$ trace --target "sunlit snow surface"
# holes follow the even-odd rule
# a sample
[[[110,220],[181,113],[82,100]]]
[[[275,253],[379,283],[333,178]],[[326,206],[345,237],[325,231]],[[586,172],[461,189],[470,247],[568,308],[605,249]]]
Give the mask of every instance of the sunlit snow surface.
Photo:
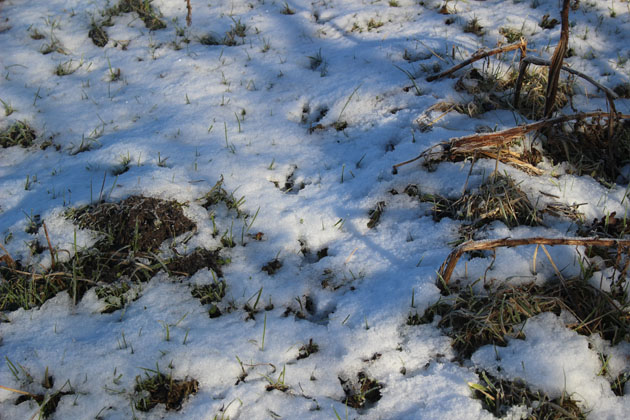
[[[495,161],[478,161],[469,176],[470,163],[442,163],[432,172],[414,163],[392,174],[392,165],[410,159],[439,141],[470,134],[481,124],[501,130],[526,121],[511,112],[495,111],[473,119],[452,112],[437,121],[430,132],[420,132],[415,119],[436,102],[462,99],[451,78],[424,82],[435,64],[444,69],[482,47],[493,47],[505,38],[497,31],[505,25],[523,30],[535,55],[550,58],[561,28],[544,30],[537,25],[546,13],[559,19],[559,1],[451,1],[452,16],[437,13],[443,1],[287,0],[294,14],[282,14],[286,2],[265,0],[192,1],[192,25],[187,28],[185,0],[153,0],[167,28],[150,32],[134,13],[112,18],[107,46],[99,49],[88,36],[91,25],[114,2],[67,0],[34,1],[0,0],[0,99],[16,110],[6,117],[0,108],[0,130],[21,119],[60,148],[0,149],[0,234],[11,257],[41,268],[50,266],[50,254],[30,255],[29,241],[46,242],[44,231],[25,233],[31,216],[40,215],[61,258],[70,258],[75,248],[89,247],[97,240],[92,232],[77,230],[63,213],[102,197],[111,202],[138,194],[187,202],[185,212],[198,226],[186,249],[219,247],[208,211],[197,201],[223,177],[226,190],[246,199],[241,209],[250,215],[247,224],[224,209],[215,214],[224,231],[232,226],[238,245],[221,253],[232,262],[223,268],[228,296],[237,309],[214,319],[190,292],[191,285],[212,283],[208,269],[186,279],[159,274],[143,285],[140,298],[112,314],[100,314],[104,304],[90,290],[76,306],[64,291],[38,309],[3,313],[0,325],[0,385],[39,394],[46,369],[58,388],[68,381],[75,393],[61,398],[53,419],[202,419],[337,418],[392,419],[471,419],[494,418],[472,395],[468,382],[477,382],[476,367],[523,381],[552,396],[571,395],[592,418],[620,419],[630,413],[630,397],[615,397],[603,376],[599,352],[606,348],[611,373],[629,369],[630,344],[613,347],[599,338],[576,335],[553,313],[534,317],[524,325],[525,340],[510,340],[507,348],[482,347],[463,365],[457,362],[448,337],[434,325],[406,326],[412,303],[420,314],[440,297],[435,274],[457,240],[460,223],[446,218],[437,223],[419,202],[400,192],[413,183],[424,192],[459,198],[465,184],[474,189],[495,169]],[[584,1],[571,15],[571,44],[576,54],[565,62],[610,87],[629,82],[630,12],[627,1]],[[627,180],[608,188],[590,178],[571,175],[547,162],[547,173],[537,178],[500,164],[540,208],[551,200],[566,204],[587,203],[579,208],[587,220],[628,212]],[[135,377],[157,367],[175,378],[197,378],[200,389],[176,412],[160,406],[146,413],[132,409]],[[542,256],[532,276],[532,247],[497,250],[495,265],[486,275],[496,280],[553,277],[554,269]],[[383,384],[381,400],[365,409],[346,408],[340,378],[355,380],[361,371]],[[483,234],[488,238],[574,235],[574,225],[549,217],[544,226],[512,228],[495,221]],[[15,405],[18,394],[0,388],[0,419],[28,419],[39,411],[34,401]],[[237,22],[247,25],[246,36],[233,47],[202,45],[199,40],[210,33],[220,39]],[[585,111],[606,107],[604,95],[581,83],[573,105]],[[575,248],[549,248],[554,261],[567,275],[578,273]],[[483,278],[491,259],[474,259],[457,267],[455,277]],[[274,305],[250,321],[242,307],[261,290],[260,306]],[[311,296],[316,314],[306,319],[296,318],[297,298]],[[375,229],[368,229],[369,210],[386,200],[386,209]],[[475,16],[484,27],[484,37],[462,32],[464,24]],[[284,367],[287,392],[265,390],[269,379],[276,380]],[[320,351],[298,361],[299,349],[312,338]],[[260,269],[276,257],[284,263],[273,276]],[[302,243],[313,253],[328,247],[327,256],[318,260],[304,255]],[[130,169],[116,178],[110,172],[127,157]],[[55,75],[56,66],[65,63],[77,71],[64,77]],[[66,53],[39,51],[54,38]],[[622,99],[616,102],[618,111],[630,114],[630,102]],[[291,175],[296,188],[289,192],[280,189]],[[94,142],[90,151],[76,153],[82,142]],[[340,132],[330,126],[339,120],[349,125]],[[237,385],[241,370],[240,359],[249,375]],[[27,371],[35,381],[25,385],[21,369]],[[240,233],[264,233],[262,242]],[[417,76],[418,96],[407,74]],[[419,59],[410,63],[403,58],[405,51]],[[342,287],[321,287],[323,279]],[[110,78],[120,68],[120,81]],[[33,40],[36,31],[46,37]]]

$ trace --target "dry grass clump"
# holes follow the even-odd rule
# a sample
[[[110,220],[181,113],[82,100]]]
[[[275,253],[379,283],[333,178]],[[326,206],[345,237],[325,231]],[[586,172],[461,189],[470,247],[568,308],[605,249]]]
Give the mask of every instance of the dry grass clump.
[[[432,321],[436,315],[441,317],[438,324],[452,339],[452,345],[461,358],[469,358],[479,348],[488,344],[506,347],[508,338],[525,338],[522,332],[523,323],[529,318],[544,312],[552,312],[559,315],[562,310],[572,315],[576,319],[568,327],[583,335],[598,334],[615,345],[621,341],[630,339],[630,316],[628,312],[629,304],[623,295],[605,292],[588,284],[583,278],[575,278],[562,281],[551,281],[543,285],[530,284],[517,286],[502,285],[484,295],[477,294],[470,290],[465,290],[450,299],[439,301],[427,309],[421,317],[417,314],[411,315],[407,322],[410,326]]]
[[[14,146],[18,146],[26,148],[32,145],[37,136],[35,131],[24,121],[17,121],[6,129],[7,130],[0,131],[0,146],[6,148]]]
[[[581,411],[576,402],[566,395],[552,400],[546,395],[531,391],[525,384],[517,380],[513,381],[496,378],[482,369],[478,374],[480,378],[479,382],[468,384],[473,392],[473,397],[480,400],[484,409],[498,417],[504,417],[513,406],[525,405],[531,408],[528,419],[551,419],[555,420],[566,419],[586,419],[585,414]]]
[[[547,85],[548,81],[548,70],[545,68],[538,67],[529,70],[524,73],[522,85],[519,97],[518,110],[525,117],[532,120],[539,120],[543,118],[545,109]],[[560,79],[554,103],[554,109],[561,109],[568,103],[570,98],[573,94],[573,83],[571,79],[561,80]],[[518,77],[518,72],[511,72],[503,82],[501,89],[503,90],[515,88]]]
[[[569,171],[579,176],[589,175],[598,180],[613,184],[621,174],[620,169],[630,162],[630,123],[626,120],[614,121],[612,125],[612,138],[610,135],[609,118],[599,117],[588,119],[581,119],[550,132],[547,140],[544,144],[544,149],[548,157],[557,162],[569,162]]]
[[[541,224],[541,216],[539,211],[532,205],[524,192],[518,186],[511,177],[498,174],[488,179],[486,183],[473,192],[464,195],[456,200],[450,200],[438,195],[420,193],[416,186],[408,186],[404,192],[411,196],[417,196],[421,201],[434,203],[432,209],[435,220],[440,221],[444,216],[459,220],[471,221],[473,225],[478,226],[489,223],[495,220],[500,220],[509,227],[524,225],[535,226]]]

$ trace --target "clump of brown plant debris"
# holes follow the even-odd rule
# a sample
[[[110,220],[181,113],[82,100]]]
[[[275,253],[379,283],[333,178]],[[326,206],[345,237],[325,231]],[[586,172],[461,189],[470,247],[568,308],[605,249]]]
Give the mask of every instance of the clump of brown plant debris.
[[[15,146],[19,146],[25,148],[32,145],[37,136],[35,131],[24,121],[17,121],[6,129],[0,132],[0,145],[4,148]]]
[[[467,289],[438,302],[427,308],[423,315],[410,314],[407,324],[414,325],[433,321],[435,316],[440,316],[438,324],[453,340],[451,344],[461,358],[469,358],[479,348],[488,344],[506,347],[508,338],[523,339],[522,326],[527,319],[544,312],[552,312],[558,315],[564,310],[575,318],[575,322],[567,326],[583,335],[598,334],[615,345],[622,341],[630,339],[630,319],[626,312],[630,304],[622,293],[606,292],[590,285],[582,278],[574,278],[561,281],[550,281],[542,285],[530,284],[516,286],[502,285],[486,294],[479,294]]]
[[[421,193],[417,187],[413,185],[408,186],[404,192],[410,196],[417,197],[420,201],[433,203],[433,218],[438,221],[445,217],[472,222],[477,227],[495,220],[500,220],[509,227],[524,225],[535,226],[541,224],[541,216],[539,211],[532,205],[527,196],[518,186],[511,177],[498,174],[491,177],[475,191],[465,194],[460,198],[456,200],[447,199],[436,194],[429,194]]]
[[[611,122],[609,117],[596,117],[589,119],[579,119],[572,124],[550,131],[546,142],[543,143],[545,154],[555,162],[568,162],[568,173],[573,173],[579,176],[590,175],[595,179],[609,184],[617,182],[620,176],[622,176],[621,169],[630,162],[630,121],[624,120]]]

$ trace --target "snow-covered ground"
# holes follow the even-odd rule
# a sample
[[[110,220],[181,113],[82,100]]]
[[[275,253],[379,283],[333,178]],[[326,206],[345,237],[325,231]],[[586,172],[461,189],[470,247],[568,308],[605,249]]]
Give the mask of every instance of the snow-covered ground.
[[[478,368],[523,381],[554,398],[566,393],[592,418],[622,419],[630,412],[630,396],[616,396],[602,372],[601,354],[608,355],[606,369],[613,375],[629,369],[630,345],[626,340],[613,348],[604,339],[580,335],[566,327],[563,318],[547,312],[525,322],[525,339],[510,339],[507,347],[482,346],[468,361],[458,361],[449,337],[433,323],[415,326],[405,324],[411,312],[421,313],[440,298],[435,274],[459,237],[460,220],[434,221],[428,209],[402,191],[412,183],[424,192],[454,198],[481,185],[495,168],[495,160],[481,160],[439,164],[430,171],[416,162],[392,172],[392,165],[409,159],[438,142],[473,133],[482,125],[499,130],[527,121],[515,111],[496,110],[472,117],[455,112],[430,111],[431,130],[421,130],[418,121],[437,102],[471,100],[455,87],[456,77],[426,83],[425,78],[505,39],[499,28],[512,27],[526,36],[532,54],[550,59],[560,34],[560,25],[544,30],[539,24],[545,15],[560,20],[560,1],[475,0],[446,2],[451,15],[438,13],[445,1],[385,0],[192,0],[192,25],[186,26],[186,0],[154,0],[151,4],[167,28],[150,31],[135,12],[112,17],[107,45],[99,48],[88,36],[92,23],[100,23],[114,0],[0,0],[0,131],[17,121],[27,122],[37,134],[36,146],[0,148],[0,240],[13,259],[40,272],[51,265],[49,252],[33,253],[28,243],[47,244],[44,229],[26,232],[38,214],[60,259],[96,242],[95,233],[73,226],[65,211],[103,199],[111,203],[135,194],[179,201],[198,229],[177,250],[220,249],[223,233],[233,236],[237,246],[220,250],[230,263],[222,267],[227,288],[222,316],[210,319],[207,306],[191,295],[191,286],[213,283],[213,273],[205,268],[188,278],[160,273],[139,286],[139,298],[114,313],[100,313],[104,305],[92,289],[74,306],[71,295],[63,291],[36,309],[7,311],[0,315],[0,385],[38,395],[71,388],[75,393],[62,396],[51,419],[263,418],[470,419],[495,417],[474,396],[469,384],[479,382]],[[626,0],[583,1],[570,13],[572,55],[564,62],[611,88],[630,82],[630,6]],[[539,207],[552,200],[568,205],[579,203],[585,220],[628,213],[628,179],[606,186],[589,177],[567,174],[563,166],[542,162],[543,175],[533,176],[507,165],[498,164]],[[196,378],[199,388],[177,412],[160,405],[145,413],[134,408],[136,377],[157,369],[177,379]],[[544,226],[509,228],[499,221],[485,227],[479,238],[577,235],[572,221],[547,216]],[[499,249],[488,278],[532,278],[532,247]],[[360,373],[379,382],[381,398],[359,409],[345,406],[344,383],[356,383]],[[28,419],[40,412],[36,401],[15,402],[21,394],[0,388],[0,419]],[[223,177],[223,188],[240,200],[244,218],[220,204],[209,212],[199,201]],[[581,111],[607,109],[604,94],[579,81],[571,106]],[[548,248],[557,266],[569,273],[579,271],[574,248]],[[478,258],[457,267],[454,277],[483,278],[492,258]],[[539,256],[538,281],[555,274],[551,263]],[[507,66],[519,57],[512,52],[490,60],[490,66]],[[386,203],[378,224],[369,229],[370,213],[380,201]],[[475,17],[483,28],[482,36],[462,30]],[[233,46],[209,45],[237,29]],[[283,265],[272,274],[260,269],[276,258]],[[311,339],[319,351],[297,359]],[[630,114],[630,101],[618,99],[617,111]],[[42,388],[45,371],[55,379],[52,389]],[[509,418],[527,415],[522,406],[506,414]],[[253,318],[243,307],[260,300]],[[281,378],[288,389],[266,389]],[[46,140],[53,144],[44,150],[37,146]]]

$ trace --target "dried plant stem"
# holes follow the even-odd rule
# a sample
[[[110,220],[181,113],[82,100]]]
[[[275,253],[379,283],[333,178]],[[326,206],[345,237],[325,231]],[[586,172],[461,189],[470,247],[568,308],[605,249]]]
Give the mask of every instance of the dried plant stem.
[[[9,267],[10,268],[15,268],[16,266],[15,260],[11,257],[9,253],[4,246],[0,243],[0,249],[6,254],[1,257],[0,256],[0,261],[4,261]]]
[[[514,127],[505,130],[489,133],[478,133],[471,135],[461,137],[453,138],[430,147],[414,158],[394,165],[392,170],[396,173],[398,167],[408,164],[423,158],[429,158],[436,155],[441,156],[445,153],[450,157],[474,153],[484,148],[497,147],[501,147],[507,144],[513,140],[529,132],[543,129],[560,123],[587,118],[609,116],[609,112],[600,111],[585,113],[579,113],[570,115],[551,118],[528,124]],[[627,119],[630,115],[624,114],[615,114],[617,118]]]
[[[191,0],[185,0],[186,2],[187,12],[186,23],[187,21],[187,26],[191,26],[192,20],[191,21],[192,7],[190,1]]]
[[[523,52],[526,50],[527,44],[526,40],[522,39],[518,43],[512,44],[496,48],[492,50],[486,51],[479,51],[474,54],[468,59],[436,75],[430,76],[425,79],[430,82],[446,76],[451,74],[460,69],[474,62],[487,57],[490,56],[519,49]]]
[[[42,225],[44,229],[45,235],[50,253],[51,257],[51,270],[54,270],[55,262],[55,255],[54,250],[51,243],[47,228],[45,222],[43,222]]]
[[[37,396],[33,394],[25,391],[23,391],[16,389],[11,388],[1,385],[0,384],[0,389],[4,389],[4,390],[20,394],[25,395],[32,397],[36,397]]]
[[[439,269],[438,275],[446,285],[448,284],[459,258],[466,252],[481,250],[490,250],[502,247],[512,247],[526,245],[548,245],[552,246],[557,245],[586,246],[604,246],[611,247],[615,246],[619,249],[623,247],[626,248],[630,247],[630,240],[616,239],[610,239],[593,237],[585,238],[555,238],[533,237],[516,239],[508,238],[492,240],[469,241],[462,244],[457,247],[452,251]]]
[[[563,6],[561,15],[562,25],[560,40],[555,50],[550,63],[546,96],[544,118],[550,118],[554,110],[556,94],[558,87],[559,77],[562,67],[563,59],[568,48],[569,34],[569,20],[568,22],[570,0],[563,0]]]

